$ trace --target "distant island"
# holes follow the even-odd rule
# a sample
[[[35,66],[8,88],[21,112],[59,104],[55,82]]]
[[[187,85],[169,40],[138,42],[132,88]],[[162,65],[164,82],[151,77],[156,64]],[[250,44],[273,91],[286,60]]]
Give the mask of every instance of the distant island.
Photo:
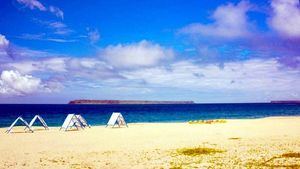
[[[276,101],[271,101],[271,103],[287,104],[300,104],[300,100],[274,100]]]
[[[194,104],[194,102],[192,101],[155,101],[137,100],[73,100],[68,103],[70,104]]]

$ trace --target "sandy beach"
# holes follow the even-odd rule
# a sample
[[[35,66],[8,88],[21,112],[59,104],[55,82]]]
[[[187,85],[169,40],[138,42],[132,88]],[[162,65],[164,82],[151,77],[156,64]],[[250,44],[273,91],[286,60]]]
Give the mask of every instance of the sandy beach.
[[[14,129],[14,133],[5,134],[5,128],[0,128],[0,168],[57,168],[79,168],[169,168],[268,168],[281,167],[300,168],[300,117],[273,117],[258,119],[228,120],[226,123],[206,124],[170,123],[143,123],[129,124],[129,128],[106,128],[103,126],[95,126],[89,129],[64,132],[52,127],[47,131],[35,126],[35,133],[24,133],[22,128],[18,128]]]

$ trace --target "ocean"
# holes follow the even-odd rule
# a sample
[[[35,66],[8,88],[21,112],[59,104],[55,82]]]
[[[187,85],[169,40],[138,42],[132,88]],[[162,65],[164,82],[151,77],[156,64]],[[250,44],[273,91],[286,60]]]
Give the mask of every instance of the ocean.
[[[0,104],[0,127],[8,127],[19,115],[29,122],[36,114],[41,115],[49,126],[61,126],[67,114],[72,113],[80,114],[92,125],[105,125],[107,122],[112,112],[121,112],[123,115],[127,123],[156,122],[186,122],[190,120],[211,119],[246,119],[259,118],[273,116],[293,116],[300,115],[300,104],[276,104],[256,103],[254,104],[199,104],[165,105],[86,105],[52,104]]]

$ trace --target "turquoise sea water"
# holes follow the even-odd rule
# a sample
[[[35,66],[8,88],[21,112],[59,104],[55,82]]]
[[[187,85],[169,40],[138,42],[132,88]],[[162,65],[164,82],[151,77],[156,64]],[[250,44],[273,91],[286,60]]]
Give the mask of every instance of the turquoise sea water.
[[[59,105],[51,104],[0,104],[0,127],[8,127],[18,116],[22,116],[25,120],[29,121],[37,114],[41,115],[45,120],[49,126],[60,126],[68,113],[73,113],[80,114],[85,117],[88,122],[92,125],[102,125],[106,124],[112,112],[121,112],[128,123],[147,122],[185,122],[190,120],[209,119],[223,119],[258,118],[272,116],[300,116],[300,104],[267,104],[257,103],[255,104],[195,104],[173,105],[79,105],[57,104]]]

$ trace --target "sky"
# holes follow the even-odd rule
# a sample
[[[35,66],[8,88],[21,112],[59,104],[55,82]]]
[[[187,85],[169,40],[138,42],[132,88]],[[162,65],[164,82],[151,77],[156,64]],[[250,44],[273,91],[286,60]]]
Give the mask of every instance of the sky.
[[[269,102],[271,100],[300,100],[300,0],[234,0],[230,1],[218,0],[155,0],[149,1],[109,0],[90,0],[86,1],[76,0],[69,1],[57,0],[0,0],[0,103],[67,103],[71,100],[78,99],[158,100],[185,100],[203,103]]]

